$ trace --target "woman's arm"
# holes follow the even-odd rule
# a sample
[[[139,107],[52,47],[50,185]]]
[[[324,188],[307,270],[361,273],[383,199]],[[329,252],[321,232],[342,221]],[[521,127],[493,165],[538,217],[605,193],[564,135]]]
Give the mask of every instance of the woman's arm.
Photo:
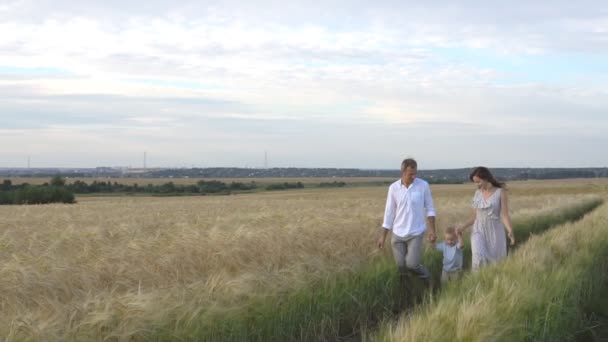
[[[473,209],[472,214],[468,220],[464,223],[456,226],[456,230],[461,233],[465,231],[464,230],[470,226],[475,222],[477,211],[476,209]]]
[[[458,241],[457,248],[462,249],[464,248],[464,243],[462,235],[462,233],[457,233],[457,237]]]
[[[507,234],[510,240],[511,245],[515,245],[515,240],[513,232],[512,224],[509,212],[509,208],[508,201],[507,191],[503,189],[501,192],[501,219],[507,232]]]

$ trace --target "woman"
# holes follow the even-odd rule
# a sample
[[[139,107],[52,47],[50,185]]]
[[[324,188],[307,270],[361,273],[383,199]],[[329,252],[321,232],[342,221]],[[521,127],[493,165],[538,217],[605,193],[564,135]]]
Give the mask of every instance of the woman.
[[[472,172],[469,177],[471,181],[475,183],[478,189],[475,193],[472,203],[473,211],[473,216],[464,224],[457,226],[457,231],[462,232],[468,227],[473,225],[471,236],[472,262],[472,269],[477,270],[483,266],[500,260],[506,257],[507,251],[505,232],[506,231],[511,244],[514,245],[515,241],[509,211],[507,193],[504,183],[499,183],[494,177],[487,167],[477,167]]]

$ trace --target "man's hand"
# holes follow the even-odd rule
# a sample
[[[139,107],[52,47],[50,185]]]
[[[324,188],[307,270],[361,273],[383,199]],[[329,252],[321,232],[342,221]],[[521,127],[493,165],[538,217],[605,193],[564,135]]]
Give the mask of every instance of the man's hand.
[[[377,245],[379,249],[383,249],[385,241],[385,236],[382,236],[378,239],[377,244]]]
[[[434,231],[430,231],[427,235],[427,238],[430,243],[433,244],[436,242],[436,233]]]
[[[428,231],[427,238],[430,243],[434,244],[436,240],[436,233],[435,216],[429,216],[427,217]]]

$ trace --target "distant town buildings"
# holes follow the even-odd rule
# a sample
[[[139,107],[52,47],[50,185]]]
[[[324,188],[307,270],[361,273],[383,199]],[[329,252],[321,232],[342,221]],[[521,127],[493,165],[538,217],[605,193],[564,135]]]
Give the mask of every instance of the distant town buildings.
[[[243,178],[333,178],[366,177],[399,178],[400,170],[373,170],[346,168],[233,168],[229,167],[219,168],[138,168],[116,167],[97,167],[95,168],[0,168],[0,177],[51,177],[57,175],[75,178],[101,177],[106,178]],[[493,172],[502,180],[550,179],[573,178],[585,178],[608,177],[608,168],[492,168]],[[461,168],[459,169],[419,170],[419,176],[433,183],[460,183],[468,181],[470,168]]]

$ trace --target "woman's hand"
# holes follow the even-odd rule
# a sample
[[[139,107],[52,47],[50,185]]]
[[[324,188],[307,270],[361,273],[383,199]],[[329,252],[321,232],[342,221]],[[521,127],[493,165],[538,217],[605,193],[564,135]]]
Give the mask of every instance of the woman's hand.
[[[512,246],[515,245],[516,241],[514,235],[512,231],[509,231],[508,234],[507,234],[510,241],[510,245]]]

